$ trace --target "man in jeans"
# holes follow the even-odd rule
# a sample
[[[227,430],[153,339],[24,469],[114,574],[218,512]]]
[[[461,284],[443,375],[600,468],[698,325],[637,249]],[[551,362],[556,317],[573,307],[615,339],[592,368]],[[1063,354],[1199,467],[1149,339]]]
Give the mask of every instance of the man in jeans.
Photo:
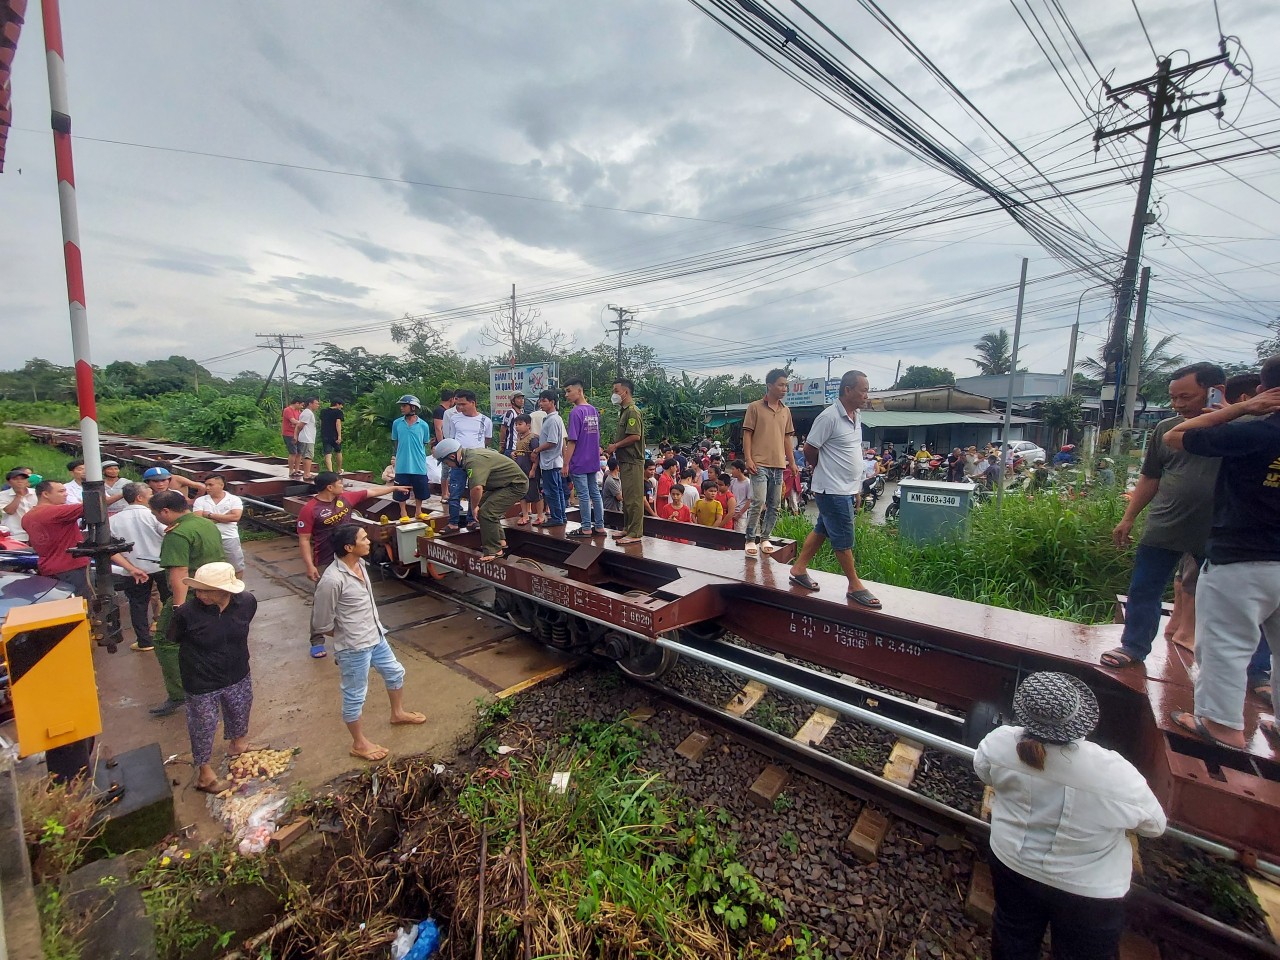
[[[351,756],[373,762],[384,760],[390,751],[368,739],[363,730],[362,717],[370,669],[377,670],[383,679],[391,706],[390,722],[394,725],[416,725],[425,723],[426,717],[421,713],[405,710],[402,702],[405,671],[388,642],[385,628],[379,618],[364,557],[369,555],[371,544],[365,529],[353,523],[334,529],[332,537],[335,561],[328,566],[317,585],[312,611],[311,628],[313,635],[331,635],[341,678],[343,720],[352,736]]]
[[[1138,480],[1122,519],[1112,532],[1116,546],[1127,547],[1136,518],[1149,506],[1129,589],[1121,645],[1101,655],[1102,664],[1113,667],[1126,667],[1143,661],[1149,655],[1160,621],[1162,596],[1184,553],[1203,559],[1210,529],[1219,461],[1217,457],[1198,457],[1165,444],[1165,436],[1177,426],[1202,414],[1207,404],[1209,388],[1222,388],[1226,375],[1219,365],[1201,362],[1174,371],[1169,388],[1171,404],[1178,416],[1160,422],[1149,440]],[[1195,616],[1189,602],[1187,615]],[[1184,594],[1184,603],[1194,598]]]
[[[567,398],[573,405],[568,424],[562,475],[571,479],[577,495],[582,526],[566,535],[575,538],[587,538],[606,535],[603,511],[603,500],[597,477],[600,465],[600,443],[599,414],[596,408],[586,400],[583,382],[579,379],[569,379],[564,385]]]
[[[457,439],[462,449],[477,449],[487,447],[493,435],[493,428],[491,419],[478,411],[476,394],[469,390],[457,390],[454,395],[455,405],[451,414],[444,417],[443,424],[443,439]],[[465,471],[455,468],[448,474],[448,492],[449,522],[447,532],[455,532],[472,522],[473,508],[468,504],[468,513],[462,514],[461,499],[467,492],[467,479]]]
[[[563,421],[557,410],[557,396],[554,390],[547,389],[539,394],[539,405],[544,415],[538,444],[532,452],[538,456],[544,497],[548,516],[544,526],[551,527],[563,527],[566,523],[566,496],[563,479],[565,430]]]
[[[1280,636],[1280,355],[1268,359],[1261,368],[1261,392],[1248,401],[1218,408],[1174,426],[1165,437],[1166,446],[1194,457],[1222,459],[1212,507],[1212,527],[1197,588],[1195,699],[1193,712],[1174,711],[1170,719],[1191,736],[1240,750],[1246,746],[1244,709],[1247,666],[1256,649],[1260,630],[1272,638]],[[1259,726],[1273,741],[1280,739],[1273,719],[1260,721]],[[1273,686],[1271,707],[1278,714],[1280,705]]]
[[[796,469],[792,441],[794,430],[791,412],[784,402],[788,389],[787,373],[781,369],[772,369],[766,376],[765,397],[748,405],[743,422],[743,449],[746,475],[750,476],[752,491],[746,526],[746,557],[756,558],[760,551],[770,555],[776,548],[770,539],[781,504],[785,467]]]

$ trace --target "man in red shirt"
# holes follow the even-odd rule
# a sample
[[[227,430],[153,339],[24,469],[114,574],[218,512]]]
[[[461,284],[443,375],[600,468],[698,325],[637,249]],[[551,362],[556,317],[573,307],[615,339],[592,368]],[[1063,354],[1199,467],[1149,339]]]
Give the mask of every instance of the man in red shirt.
[[[300,429],[300,417],[304,404],[303,399],[296,399],[283,408],[281,429],[282,437],[287,452],[289,456],[289,469],[291,478],[301,474],[301,459],[297,442],[297,436]]]
[[[83,514],[83,504],[68,504],[65,484],[56,481],[43,480],[36,486],[37,504],[22,517],[22,524],[29,537],[29,545],[37,553],[39,574],[58,579],[80,596],[89,597],[84,571],[89,565],[88,557],[76,557],[69,553],[70,548],[79,544],[83,539],[79,524]]]

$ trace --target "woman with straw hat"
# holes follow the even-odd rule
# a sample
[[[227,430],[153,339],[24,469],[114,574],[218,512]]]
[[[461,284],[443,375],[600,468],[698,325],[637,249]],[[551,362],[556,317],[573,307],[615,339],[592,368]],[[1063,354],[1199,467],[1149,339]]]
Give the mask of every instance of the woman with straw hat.
[[[1145,836],[1158,836],[1165,830],[1166,816],[1140,772],[1119,754],[1084,739],[1098,724],[1099,710],[1095,695],[1082,681],[1065,673],[1041,672],[1026,677],[1016,690],[1012,707],[1019,726],[1000,726],[979,744],[973,764],[978,775],[994,791],[990,838],[990,863],[996,906],[993,921],[992,960],[1039,960],[1045,930],[1050,927],[1054,960],[1102,960],[1116,957],[1124,922],[1123,899],[1130,887],[1133,854],[1124,834],[1131,830]]]
[[[257,606],[256,598],[245,590],[245,584],[237,578],[231,563],[214,562],[203,565],[183,581],[191,590],[191,596],[173,612],[168,636],[178,647],[181,682],[187,694],[186,713],[194,765],[197,769],[196,789],[210,794],[224,790],[210,763],[219,714],[230,754],[242,753],[246,748],[249,717],[253,697],[249,665],[248,634]]]

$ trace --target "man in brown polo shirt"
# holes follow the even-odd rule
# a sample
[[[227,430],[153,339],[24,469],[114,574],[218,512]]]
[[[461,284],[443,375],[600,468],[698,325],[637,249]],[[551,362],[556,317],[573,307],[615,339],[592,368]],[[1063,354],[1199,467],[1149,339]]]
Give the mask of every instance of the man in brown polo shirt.
[[[746,557],[756,558],[760,551],[770,555],[776,548],[770,540],[780,507],[786,467],[796,468],[791,438],[794,434],[791,412],[784,402],[788,389],[787,373],[782,369],[773,369],[766,375],[766,396],[748,405],[743,424],[743,448],[746,471],[751,480],[752,494],[746,529]]]

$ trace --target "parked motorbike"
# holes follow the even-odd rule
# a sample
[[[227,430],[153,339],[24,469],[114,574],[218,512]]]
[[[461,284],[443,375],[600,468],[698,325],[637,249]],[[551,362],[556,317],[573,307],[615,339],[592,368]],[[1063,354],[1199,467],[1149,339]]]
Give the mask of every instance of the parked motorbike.
[[[884,517],[886,522],[897,520],[900,511],[901,491],[901,487],[897,486],[893,492],[891,502],[886,508]]]
[[[864,480],[862,484],[860,508],[865,511],[870,512],[877,506],[879,499],[883,496],[886,484],[884,475],[877,474]]]

